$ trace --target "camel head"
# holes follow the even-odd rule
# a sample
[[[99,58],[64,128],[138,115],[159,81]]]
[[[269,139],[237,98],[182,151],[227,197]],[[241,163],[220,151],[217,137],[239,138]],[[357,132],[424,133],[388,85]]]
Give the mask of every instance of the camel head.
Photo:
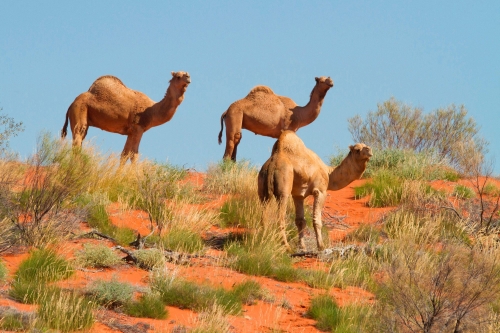
[[[365,163],[369,161],[369,160],[373,155],[372,151],[370,147],[362,143],[357,143],[357,144],[349,146],[350,152],[349,154],[353,156],[358,163]]]
[[[190,76],[188,72],[180,71],[178,72],[171,72],[172,76],[172,78],[170,81],[170,83],[183,90],[184,92],[187,88],[187,87],[191,82]]]
[[[328,88],[328,89],[334,86],[334,84],[333,80],[329,77],[322,76],[320,77],[316,77],[315,79],[318,84],[323,84],[327,86]]]

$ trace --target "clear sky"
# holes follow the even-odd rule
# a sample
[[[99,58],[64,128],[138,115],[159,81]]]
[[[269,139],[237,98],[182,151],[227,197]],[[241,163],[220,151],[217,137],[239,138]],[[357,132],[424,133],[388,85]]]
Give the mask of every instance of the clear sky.
[[[376,110],[377,104],[392,97],[429,112],[451,104],[464,105],[481,128],[480,135],[490,142],[490,158],[495,159],[495,174],[500,173],[500,1],[192,1],[0,1],[0,105],[4,113],[25,124],[25,131],[11,141],[11,148],[25,157],[32,153],[39,133],[46,130],[58,136],[64,122],[66,110],[76,96],[87,90],[95,79],[104,74],[116,75],[129,87],[143,92],[156,101],[162,100],[173,71],[189,71],[192,81],[172,121],[145,132],[139,148],[141,155],[150,159],[203,170],[223,157],[224,145],[217,144],[221,115],[231,103],[243,97],[256,85],[263,84],[303,105],[307,104],[316,76],[330,76],[336,84],[326,96],[319,118],[297,132],[306,145],[326,161],[328,156],[353,143],[348,128],[347,118]],[[274,139],[255,135],[245,130],[238,151],[238,159],[246,159],[261,166],[269,156]],[[87,136],[104,152],[121,153],[126,137],[91,128]]]

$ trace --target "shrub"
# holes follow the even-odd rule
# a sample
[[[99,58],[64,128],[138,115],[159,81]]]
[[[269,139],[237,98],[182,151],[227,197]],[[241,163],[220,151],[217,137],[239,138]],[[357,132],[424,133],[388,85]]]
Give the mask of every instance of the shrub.
[[[93,302],[73,291],[59,291],[53,293],[40,302],[38,310],[38,316],[45,326],[62,332],[66,332],[89,329],[93,324],[94,320],[93,313],[95,306]]]
[[[378,105],[378,110],[374,112],[369,112],[364,121],[358,114],[349,120],[349,130],[355,142],[369,142],[373,149],[407,149],[419,152],[433,150],[442,158],[448,158],[452,164],[459,162],[461,157],[457,143],[468,142],[483,155],[485,151],[485,142],[478,137],[479,130],[473,118],[467,118],[467,110],[462,106],[458,107],[451,105],[444,109],[438,109],[425,116],[420,108],[414,108],[392,98]]]
[[[53,250],[47,249],[41,249],[39,250],[35,250],[30,253],[29,257],[22,261],[15,275],[15,281],[24,282],[28,282],[45,283],[57,281],[67,278],[72,275],[74,271],[70,264],[63,258],[57,255]]]
[[[17,136],[20,131],[21,133],[24,129],[22,122],[16,123],[13,118],[0,114],[0,129],[2,129],[0,132],[0,157],[6,153],[9,148],[9,143],[10,137]],[[0,112],[4,109],[0,108]]]
[[[88,290],[88,294],[92,295],[92,296],[98,304],[102,305],[109,308],[115,308],[113,307],[121,306],[130,302],[132,298],[134,290],[134,287],[127,283],[122,283],[114,278],[110,281],[104,281],[100,280],[93,283]]]
[[[465,199],[469,199],[475,196],[475,194],[473,190],[466,186],[459,184],[460,185],[456,185],[453,191],[452,195],[453,195],[459,198]]]
[[[165,263],[165,257],[162,251],[158,249],[154,248],[148,249],[143,249],[135,251],[134,254],[138,261],[138,264],[141,268],[149,270],[162,267]]]
[[[161,298],[158,294],[151,293],[147,293],[142,295],[138,301],[134,301],[127,303],[124,310],[129,316],[136,317],[146,318],[163,319],[167,318],[168,312]]]
[[[85,244],[83,250],[79,251],[76,256],[77,262],[81,265],[85,267],[89,267],[102,268],[111,267],[122,263],[121,257],[108,247],[103,245]]]
[[[382,272],[386,277],[379,287],[377,294],[378,303],[377,316],[382,319],[378,331],[391,331],[395,326],[403,330],[424,332],[445,331],[462,332],[480,332],[488,320],[488,310],[490,305],[497,301],[500,294],[500,275],[497,256],[493,253],[484,253],[482,249],[460,247],[453,245],[444,245],[440,251],[436,251],[408,242],[406,242],[396,250],[390,263],[384,265]]]
[[[24,244],[37,247],[42,247],[48,244],[59,242],[61,238],[69,237],[80,217],[76,212],[68,209],[71,201],[85,191],[89,179],[91,164],[89,156],[82,153],[73,154],[71,148],[46,134],[42,134],[38,140],[35,153],[27,160],[28,170],[24,181],[18,190],[0,191],[0,206],[4,207],[5,216],[16,226],[20,239]]]

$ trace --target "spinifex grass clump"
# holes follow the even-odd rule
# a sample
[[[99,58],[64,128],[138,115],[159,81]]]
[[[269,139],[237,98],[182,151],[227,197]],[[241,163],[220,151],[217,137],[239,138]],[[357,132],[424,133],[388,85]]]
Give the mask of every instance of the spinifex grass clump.
[[[127,283],[122,283],[115,278],[110,281],[104,281],[100,280],[96,281],[89,287],[88,292],[98,304],[102,305],[106,307],[111,308],[124,305],[130,302],[132,299],[134,288],[133,286]]]
[[[134,255],[137,259],[137,263],[141,268],[145,269],[150,270],[163,267],[165,263],[165,256],[163,252],[159,249],[153,248],[143,249],[135,251]]]
[[[165,305],[167,305],[190,309],[197,311],[201,311],[209,307],[214,303],[218,304],[223,308],[225,313],[232,314],[240,314],[242,309],[241,301],[237,296],[222,288],[215,288],[176,278],[172,278],[168,280],[163,280],[155,279],[151,284],[152,289],[159,293]]]
[[[94,321],[93,312],[96,306],[91,300],[81,295],[74,291],[65,291],[58,289],[48,294],[39,302],[39,306],[37,314],[43,324],[43,326],[63,332],[68,332],[88,329],[92,326]]]
[[[204,248],[204,243],[202,238],[200,234],[188,229],[183,229],[176,227],[174,227],[167,232],[161,239],[161,245],[166,249],[174,251],[192,253],[201,252]]]
[[[474,197],[475,195],[474,191],[470,188],[466,186],[459,184],[460,185],[456,185],[454,189],[452,194],[457,197],[463,199],[469,199]]]
[[[9,293],[16,300],[27,303],[32,303],[37,302],[41,292],[46,289],[48,283],[61,280],[67,278],[72,275],[74,271],[70,264],[64,259],[58,256],[54,251],[48,249],[34,250],[28,258],[23,261],[19,267],[15,275],[13,284]]]
[[[104,245],[84,244],[83,249],[76,254],[76,259],[79,265],[85,267],[89,267],[102,268],[111,267],[122,263],[122,259],[118,254],[108,247]]]
[[[129,316],[145,318],[164,319],[168,317],[168,312],[159,294],[155,293],[145,293],[136,301],[131,301],[125,305],[124,310]]]
[[[330,295],[321,295],[316,297],[311,300],[311,305],[306,314],[311,318],[317,320],[316,327],[323,331],[333,331],[340,322],[341,320],[341,311],[339,307]]]

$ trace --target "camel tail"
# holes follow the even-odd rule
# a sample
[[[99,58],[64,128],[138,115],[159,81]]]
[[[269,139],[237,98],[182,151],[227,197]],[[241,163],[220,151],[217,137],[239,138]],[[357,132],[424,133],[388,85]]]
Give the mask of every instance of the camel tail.
[[[224,118],[226,117],[227,111],[225,111],[221,116],[220,120],[221,124],[221,129],[218,136],[218,140],[219,146],[222,142],[222,136],[224,125]]]
[[[69,115],[69,107],[68,110],[66,114],[66,117],[65,122],[61,131],[61,138],[63,138],[64,139],[67,135],[67,131]]]

